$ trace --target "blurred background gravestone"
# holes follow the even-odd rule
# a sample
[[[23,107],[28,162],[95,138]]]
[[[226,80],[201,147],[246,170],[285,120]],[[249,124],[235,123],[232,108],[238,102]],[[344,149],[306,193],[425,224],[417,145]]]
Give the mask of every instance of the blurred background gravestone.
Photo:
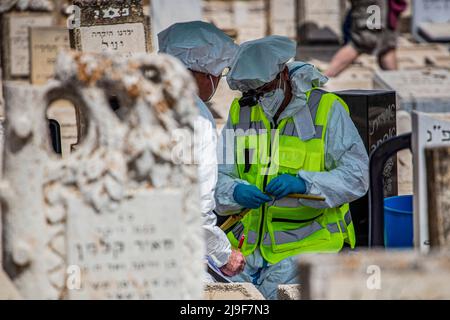
[[[430,247],[429,221],[428,220],[429,212],[427,191],[429,179],[427,175],[425,156],[425,149],[429,147],[446,146],[450,145],[450,114],[446,113],[435,113],[429,114],[416,111],[412,113],[412,143],[414,162],[414,210],[414,240],[415,246],[425,253],[429,251]]]
[[[446,252],[422,255],[415,251],[372,251],[361,251],[355,254],[303,255],[299,261],[299,280],[301,284],[301,299],[308,300],[384,300],[413,299],[426,300],[439,299],[448,300],[450,296],[450,288],[448,284],[450,280],[450,255]]]
[[[432,42],[450,42],[450,0],[414,0],[413,3],[414,8],[412,22],[412,31],[415,38],[420,41],[426,40]]]
[[[0,4],[1,23],[2,31],[1,43],[2,49],[2,60],[3,78],[9,80],[26,80],[30,78],[30,60],[29,37],[29,28],[37,26],[51,26],[55,21],[53,13],[52,15],[53,5],[51,1],[24,1],[26,6],[20,7],[21,1],[12,1],[6,0],[5,3]]]

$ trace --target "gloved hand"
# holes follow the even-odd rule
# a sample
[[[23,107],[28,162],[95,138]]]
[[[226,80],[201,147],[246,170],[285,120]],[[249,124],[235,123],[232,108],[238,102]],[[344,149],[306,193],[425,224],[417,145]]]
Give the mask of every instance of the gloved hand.
[[[232,250],[232,252],[228,261],[224,266],[219,269],[226,275],[230,277],[234,276],[242,272],[244,269],[246,262],[244,257],[241,252],[236,250]]]
[[[254,185],[238,184],[235,188],[233,195],[235,201],[242,206],[246,208],[253,209],[257,209],[263,204],[272,200],[271,198],[263,193]]]
[[[278,200],[290,194],[296,193],[303,194],[306,192],[306,185],[303,179],[299,177],[287,174],[283,174],[273,179],[267,186],[265,191],[273,196]]]

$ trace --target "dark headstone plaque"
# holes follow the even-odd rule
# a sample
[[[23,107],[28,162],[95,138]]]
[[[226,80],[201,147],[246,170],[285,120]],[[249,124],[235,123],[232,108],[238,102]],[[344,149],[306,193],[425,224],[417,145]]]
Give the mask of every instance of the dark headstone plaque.
[[[347,104],[350,110],[351,117],[361,136],[369,156],[376,148],[376,147],[389,138],[396,136],[396,95],[394,91],[376,90],[348,90],[336,92]],[[357,246],[368,246],[369,206],[368,193],[364,197],[354,202],[350,205],[357,236]],[[396,196],[398,192],[397,179],[397,160],[395,155],[387,162],[383,173],[384,197]]]

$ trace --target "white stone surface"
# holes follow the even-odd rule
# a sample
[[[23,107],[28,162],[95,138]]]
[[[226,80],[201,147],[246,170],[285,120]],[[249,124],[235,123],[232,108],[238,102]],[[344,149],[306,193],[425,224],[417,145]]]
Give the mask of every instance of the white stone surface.
[[[6,22],[8,25],[9,34],[3,40],[2,46],[6,46],[8,50],[5,54],[4,58],[7,62],[8,73],[7,74],[13,77],[28,77],[30,74],[30,67],[29,32],[29,27],[38,26],[50,26],[53,22],[53,16],[49,14],[33,13],[9,13]]]
[[[177,144],[172,134],[181,129],[191,133],[198,110],[194,103],[195,87],[190,75],[180,63],[169,57],[144,54],[129,60],[109,55],[96,55],[75,52],[59,56],[56,71],[56,81],[40,87],[14,82],[5,82],[5,96],[8,116],[6,124],[3,179],[0,184],[0,197],[6,209],[4,216],[4,268],[24,298],[55,299],[88,298],[103,299],[110,298],[125,299],[142,298],[201,299],[203,291],[202,287],[204,244],[198,195],[196,166],[182,162],[179,155],[172,152]],[[82,143],[68,158],[63,159],[51,153],[45,111],[51,101],[62,98],[71,99],[86,119],[87,129]],[[113,114],[107,99],[112,91],[115,95],[121,108],[117,114]]]
[[[448,70],[431,69],[429,70],[415,70],[393,71],[377,71],[374,78],[374,84],[375,88],[395,90],[397,93],[399,109],[409,111],[414,110],[424,112],[447,112],[450,108],[450,73]]]
[[[157,34],[173,24],[179,22],[185,22],[189,21],[202,20],[202,0],[185,0],[181,1],[177,0],[151,0],[150,9],[150,13],[152,24],[153,42],[155,51],[158,51],[158,41]]]
[[[428,252],[429,248],[427,190],[427,180],[425,156],[424,151],[426,147],[450,145],[450,114],[428,114],[417,112],[412,112],[412,142],[414,170],[414,215],[414,240],[415,246],[423,252]]]
[[[418,30],[422,22],[450,22],[450,0],[414,0],[413,5],[414,6],[412,20],[412,31],[416,39],[420,40],[420,36],[418,34]]]
[[[299,275],[302,286],[302,299],[323,300],[382,300],[411,299],[416,300],[441,299],[448,300],[450,296],[450,255],[446,252],[423,255],[414,250],[392,251],[372,251],[362,251],[352,254],[338,254],[304,255],[299,260],[300,271]]]
[[[137,53],[146,53],[146,42],[144,26],[142,23],[126,23],[128,24],[107,25],[103,25],[84,27],[80,27],[81,43],[81,51],[94,53],[109,52],[115,52],[127,57]]]
[[[259,292],[253,284],[249,283],[213,283],[209,284],[206,284],[204,290],[204,296],[206,300],[265,300],[264,296]]]

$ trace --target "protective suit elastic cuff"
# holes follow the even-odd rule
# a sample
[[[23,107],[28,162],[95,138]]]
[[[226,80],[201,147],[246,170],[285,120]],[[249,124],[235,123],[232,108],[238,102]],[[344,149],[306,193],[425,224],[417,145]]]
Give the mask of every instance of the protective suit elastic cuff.
[[[213,261],[215,265],[219,268],[220,268],[227,264],[231,254],[231,249],[230,249],[226,251],[218,254],[211,254],[210,257]]]

